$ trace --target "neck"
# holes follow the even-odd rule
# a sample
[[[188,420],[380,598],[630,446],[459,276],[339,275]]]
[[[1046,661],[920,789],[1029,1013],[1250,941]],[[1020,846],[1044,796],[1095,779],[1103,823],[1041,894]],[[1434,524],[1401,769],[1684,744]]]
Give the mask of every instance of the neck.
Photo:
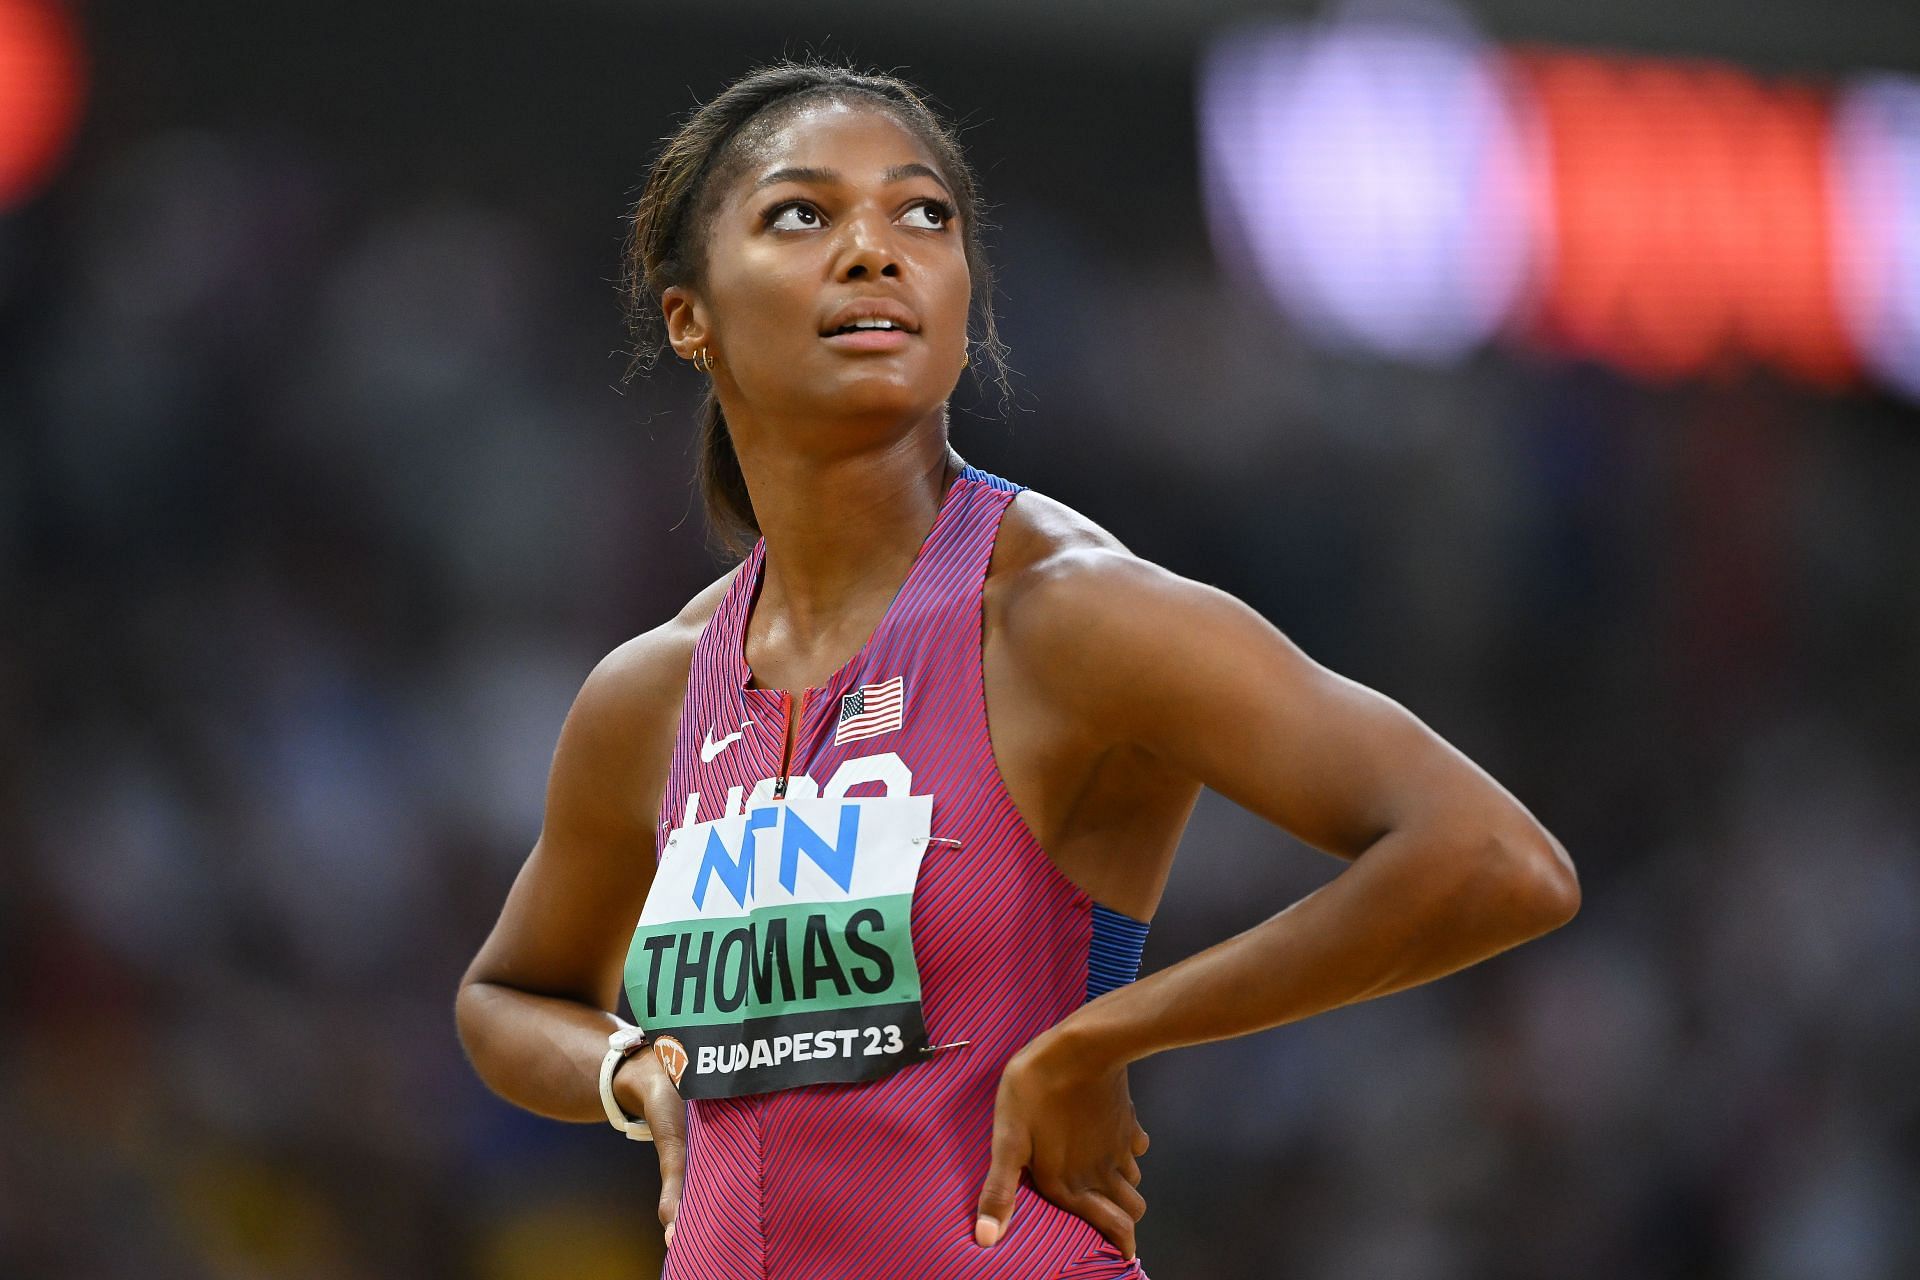
[[[822,456],[788,448],[739,449],[740,462],[766,546],[758,612],[778,616],[788,632],[803,644],[829,636],[839,620],[871,597],[891,596],[906,576],[934,522],[949,482],[963,464],[948,444],[943,422],[934,429],[916,430],[872,450]]]

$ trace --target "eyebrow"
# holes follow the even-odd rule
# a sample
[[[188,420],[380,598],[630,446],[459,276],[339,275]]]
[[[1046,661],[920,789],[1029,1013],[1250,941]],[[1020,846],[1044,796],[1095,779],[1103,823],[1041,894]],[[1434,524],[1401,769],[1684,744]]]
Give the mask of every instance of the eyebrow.
[[[836,170],[813,167],[785,167],[766,174],[755,183],[754,191],[781,182],[812,183],[822,185],[838,185],[844,180]],[[911,177],[923,177],[931,179],[951,194],[951,190],[937,171],[922,163],[910,162],[889,167],[883,174],[883,182],[889,184],[896,183]]]

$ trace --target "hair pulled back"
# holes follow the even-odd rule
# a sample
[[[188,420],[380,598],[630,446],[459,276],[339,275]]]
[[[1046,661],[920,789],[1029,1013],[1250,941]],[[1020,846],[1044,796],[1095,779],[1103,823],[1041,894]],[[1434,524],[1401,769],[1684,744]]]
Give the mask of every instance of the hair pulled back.
[[[667,139],[651,167],[631,216],[624,265],[624,297],[628,326],[634,341],[632,369],[653,364],[665,343],[660,306],[665,289],[676,286],[698,289],[704,284],[708,228],[721,191],[749,155],[751,144],[768,136],[804,102],[865,100],[888,112],[929,150],[950,186],[960,219],[971,284],[971,310],[978,315],[980,363],[990,364],[1003,393],[1010,394],[1004,345],[999,339],[992,308],[993,271],[984,251],[982,208],[975,175],[964,158],[956,133],[930,108],[916,89],[897,77],[814,61],[786,61],[754,69],[695,110]],[[710,384],[699,411],[697,478],[711,529],[725,548],[744,557],[761,533],[718,397]]]

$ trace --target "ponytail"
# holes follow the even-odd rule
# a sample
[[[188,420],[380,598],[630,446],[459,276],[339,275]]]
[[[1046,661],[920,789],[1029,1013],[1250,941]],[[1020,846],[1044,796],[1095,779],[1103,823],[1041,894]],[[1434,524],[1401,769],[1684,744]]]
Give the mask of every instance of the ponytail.
[[[696,479],[714,537],[726,551],[744,559],[761,533],[741,467],[716,393],[709,386],[700,408]]]

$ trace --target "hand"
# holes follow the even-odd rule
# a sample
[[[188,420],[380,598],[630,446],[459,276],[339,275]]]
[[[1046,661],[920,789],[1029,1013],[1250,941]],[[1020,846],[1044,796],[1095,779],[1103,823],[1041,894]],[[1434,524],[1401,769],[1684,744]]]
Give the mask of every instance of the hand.
[[[1031,1168],[1034,1186],[1044,1198],[1089,1222],[1129,1260],[1135,1256],[1135,1226],[1147,1207],[1137,1188],[1142,1176],[1137,1158],[1148,1150],[1149,1137],[1136,1121],[1124,1065],[1089,1057],[1056,1027],[1036,1038],[1012,1057],[1002,1073],[996,1104],[991,1161],[977,1209],[976,1242],[986,1248],[1004,1236],[1015,1202],[1015,1191],[1023,1168]]]
[[[629,1116],[642,1116],[650,1126],[659,1161],[662,1188],[658,1206],[658,1217],[663,1226],[665,1243],[670,1247],[684,1181],[686,1154],[685,1104],[651,1047],[628,1056],[618,1067],[611,1081],[616,1100]]]

